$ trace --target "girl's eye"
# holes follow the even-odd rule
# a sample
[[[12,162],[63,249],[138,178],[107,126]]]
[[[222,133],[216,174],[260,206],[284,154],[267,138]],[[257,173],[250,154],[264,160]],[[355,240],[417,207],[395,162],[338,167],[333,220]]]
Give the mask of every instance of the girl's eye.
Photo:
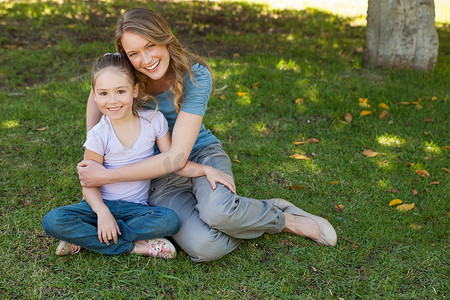
[[[131,58],[137,55],[136,53],[131,53],[130,55],[129,53],[129,58]]]
[[[100,92],[99,95],[101,96],[105,96],[108,94],[105,92]]]

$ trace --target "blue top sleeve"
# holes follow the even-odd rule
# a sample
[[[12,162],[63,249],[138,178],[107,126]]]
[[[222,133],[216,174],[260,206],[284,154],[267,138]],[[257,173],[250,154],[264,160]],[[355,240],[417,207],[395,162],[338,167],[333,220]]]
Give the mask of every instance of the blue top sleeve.
[[[212,76],[208,69],[204,66],[198,63],[193,65],[191,69],[194,76],[193,80],[191,80],[188,72],[186,75],[184,95],[184,101],[182,105],[181,110],[182,111],[202,116],[205,114],[210,96],[212,88]]]

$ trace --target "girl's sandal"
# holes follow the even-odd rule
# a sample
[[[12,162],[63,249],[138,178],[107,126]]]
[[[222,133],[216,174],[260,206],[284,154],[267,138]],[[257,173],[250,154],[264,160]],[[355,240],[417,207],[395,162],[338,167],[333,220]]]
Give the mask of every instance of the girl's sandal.
[[[77,245],[64,241],[60,241],[56,250],[56,255],[61,256],[69,255],[73,254],[77,254],[81,249],[81,247]]]
[[[173,258],[176,256],[176,250],[174,246],[171,242],[164,238],[155,238],[157,239],[153,239],[142,241],[136,241],[139,243],[146,245],[148,248],[148,256],[157,257],[168,259]]]

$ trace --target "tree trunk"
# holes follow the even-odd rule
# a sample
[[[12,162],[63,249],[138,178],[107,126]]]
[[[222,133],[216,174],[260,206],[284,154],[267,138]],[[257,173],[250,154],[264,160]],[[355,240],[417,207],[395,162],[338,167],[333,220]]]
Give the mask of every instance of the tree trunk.
[[[438,38],[435,23],[435,9],[433,0],[368,0],[367,25],[367,48],[365,56],[365,61],[369,66],[376,67],[414,68],[427,71],[433,69],[437,61],[438,49]]]

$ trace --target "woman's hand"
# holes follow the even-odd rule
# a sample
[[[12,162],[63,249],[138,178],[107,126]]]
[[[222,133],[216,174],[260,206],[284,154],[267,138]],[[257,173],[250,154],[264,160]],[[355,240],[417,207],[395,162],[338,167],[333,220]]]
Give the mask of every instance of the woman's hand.
[[[207,179],[211,185],[213,190],[217,189],[216,188],[216,182],[218,182],[226,186],[234,193],[236,193],[236,190],[234,181],[233,177],[217,169],[210,166],[205,165],[204,168],[205,176],[206,174]]]
[[[86,187],[98,187],[104,184],[108,183],[107,176],[107,169],[103,165],[91,160],[84,160],[77,164],[77,169],[81,185],[81,186]]]

